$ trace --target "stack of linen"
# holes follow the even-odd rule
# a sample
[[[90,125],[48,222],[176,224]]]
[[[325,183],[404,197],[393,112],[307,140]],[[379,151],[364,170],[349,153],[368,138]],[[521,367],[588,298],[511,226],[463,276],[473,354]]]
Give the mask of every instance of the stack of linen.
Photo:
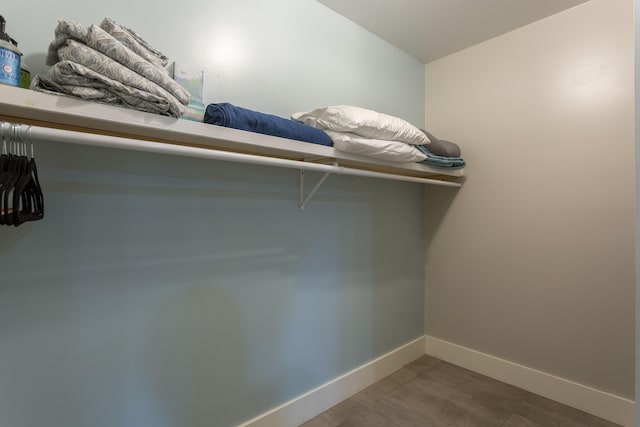
[[[461,155],[461,150],[459,146],[453,142],[439,139],[424,129],[420,130],[425,133],[431,142],[428,146],[420,145],[415,147],[428,157],[422,163],[432,166],[453,169],[459,169],[463,168],[467,165]]]
[[[438,167],[452,169],[459,169],[465,167],[465,162],[460,156],[459,147],[451,142],[439,140],[402,119],[396,117],[355,106],[347,105],[337,105],[317,109],[307,112],[293,113],[292,119],[325,131],[333,140],[335,148],[346,152],[373,157],[383,160],[397,162],[417,162]],[[436,150],[431,149],[432,144]]]
[[[94,101],[160,114],[179,117],[183,114],[190,98],[189,93],[170,77],[165,69],[168,59],[152,47],[133,31],[105,18],[100,26],[92,25],[88,26],[68,21],[60,21],[55,30],[55,39],[49,46],[46,64],[52,66],[45,75],[37,76],[32,83],[33,89],[45,92],[68,95]]]

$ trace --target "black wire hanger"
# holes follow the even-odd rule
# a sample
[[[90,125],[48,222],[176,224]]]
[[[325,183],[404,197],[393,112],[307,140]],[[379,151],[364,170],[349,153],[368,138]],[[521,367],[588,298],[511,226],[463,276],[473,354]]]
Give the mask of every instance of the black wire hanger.
[[[11,225],[18,226],[26,222],[38,220],[44,218],[44,196],[39,182],[30,125],[28,129],[29,135],[29,148],[22,137],[22,124],[9,124],[11,136],[8,142],[4,135],[4,124],[1,125],[0,130],[2,137],[3,150],[0,159],[0,225]]]

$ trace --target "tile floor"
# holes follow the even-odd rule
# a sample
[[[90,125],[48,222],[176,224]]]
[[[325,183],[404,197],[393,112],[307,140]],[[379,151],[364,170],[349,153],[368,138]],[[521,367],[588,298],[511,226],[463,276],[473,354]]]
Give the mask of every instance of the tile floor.
[[[488,427],[492,426],[513,427],[613,427],[618,425],[512,386],[434,358],[423,356],[343,402],[320,414],[302,425],[302,427],[361,427],[411,427],[415,426],[436,427]]]

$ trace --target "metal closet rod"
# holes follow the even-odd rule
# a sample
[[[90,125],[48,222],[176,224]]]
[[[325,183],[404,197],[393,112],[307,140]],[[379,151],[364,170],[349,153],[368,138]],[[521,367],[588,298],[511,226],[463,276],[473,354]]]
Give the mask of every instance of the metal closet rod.
[[[453,187],[461,187],[459,183],[443,181],[432,179],[398,175],[357,169],[346,168],[341,166],[320,164],[294,160],[267,157],[256,155],[223,151],[220,150],[147,141],[129,138],[50,128],[23,124],[20,131],[23,136],[30,136],[31,138],[56,142],[138,151],[218,160],[295,169],[368,177]]]

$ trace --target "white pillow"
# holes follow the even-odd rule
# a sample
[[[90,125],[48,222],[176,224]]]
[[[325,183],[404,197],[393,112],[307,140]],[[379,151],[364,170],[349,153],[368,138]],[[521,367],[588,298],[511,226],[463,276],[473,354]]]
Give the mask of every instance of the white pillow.
[[[326,133],[333,139],[335,149],[347,152],[376,158],[389,161],[400,162],[419,162],[424,160],[428,157],[412,145],[403,142],[365,138],[355,134],[338,132],[327,130]]]
[[[423,132],[403,119],[359,107],[347,105],[339,105],[320,108],[307,112],[294,113],[291,117],[295,120],[320,129],[351,133],[370,138],[405,142],[409,144],[429,144],[430,140]]]

